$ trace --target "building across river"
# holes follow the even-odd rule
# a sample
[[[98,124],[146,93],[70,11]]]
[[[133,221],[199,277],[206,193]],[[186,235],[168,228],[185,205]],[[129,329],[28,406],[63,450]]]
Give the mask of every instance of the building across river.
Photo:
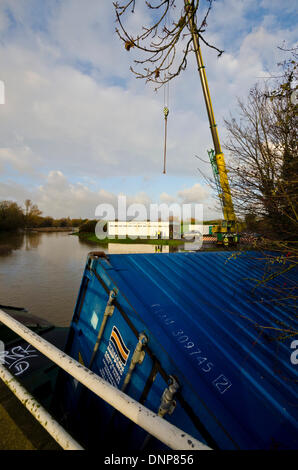
[[[142,238],[181,239],[181,228],[180,222],[176,221],[108,221],[108,235],[110,239],[117,236],[128,237]]]

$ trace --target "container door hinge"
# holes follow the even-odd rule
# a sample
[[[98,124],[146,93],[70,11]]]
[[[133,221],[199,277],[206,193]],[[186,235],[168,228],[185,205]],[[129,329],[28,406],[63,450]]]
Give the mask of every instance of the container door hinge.
[[[172,376],[170,376],[171,383],[170,384],[164,391],[161,400],[160,406],[158,411],[158,415],[162,417],[166,414],[167,414],[171,415],[175,409],[176,407],[176,402],[174,399],[174,397],[180,386],[176,379]]]

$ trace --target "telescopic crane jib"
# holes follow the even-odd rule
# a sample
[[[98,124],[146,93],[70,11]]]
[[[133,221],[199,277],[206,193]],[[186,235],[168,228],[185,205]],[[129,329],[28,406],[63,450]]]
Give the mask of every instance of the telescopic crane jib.
[[[212,167],[216,185],[218,189],[219,196],[221,203],[224,219],[220,225],[214,226],[212,232],[217,234],[218,243],[227,242],[231,244],[239,242],[239,236],[237,232],[236,216],[234,210],[225,162],[224,155],[221,148],[211,100],[207,79],[199,42],[199,37],[195,20],[194,14],[190,0],[185,0],[185,8],[188,13],[189,25],[192,36],[195,53],[204,97],[212,136],[214,148],[208,152]]]

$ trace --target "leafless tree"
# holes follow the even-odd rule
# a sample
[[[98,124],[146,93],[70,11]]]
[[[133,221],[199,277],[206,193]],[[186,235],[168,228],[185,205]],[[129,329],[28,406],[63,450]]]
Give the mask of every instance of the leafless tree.
[[[267,238],[288,241],[293,240],[298,230],[298,186],[297,104],[293,99],[293,82],[296,65],[294,60],[290,68],[286,68],[283,79],[270,90],[267,85],[263,87],[256,86],[252,89],[246,102],[239,100],[239,116],[225,120],[228,136],[225,146],[231,157],[229,171],[234,202],[239,214],[246,215],[253,215],[263,222],[263,231]]]
[[[24,204],[25,206],[25,221],[26,227],[33,226],[35,225],[38,219],[41,215],[43,213],[39,209],[37,205],[33,203],[30,199],[26,199]]]
[[[156,83],[158,88],[179,75],[187,66],[188,53],[193,50],[193,42],[190,25],[192,19],[199,38],[205,45],[217,51],[219,56],[224,52],[206,40],[205,34],[207,26],[207,20],[213,4],[213,0],[205,0],[207,8],[203,8],[198,0],[155,0],[149,1],[143,0],[151,14],[152,25],[142,26],[140,32],[133,34],[128,32],[124,23],[124,18],[127,13],[134,13],[136,6],[136,0],[127,0],[120,2],[114,2],[115,9],[118,26],[115,30],[129,52],[133,48],[142,52],[142,58],[134,60],[135,66],[130,68],[137,78],[143,78],[147,81]],[[184,48],[178,47],[184,42]],[[141,72],[135,69],[141,67]]]
[[[262,330],[272,334],[274,338],[282,341],[297,335],[297,302],[298,298],[297,285],[294,280],[298,267],[298,248],[297,244],[298,222],[298,156],[297,133],[297,102],[294,93],[297,88],[297,63],[293,54],[290,59],[281,64],[282,74],[274,77],[274,82],[252,88],[246,101],[239,100],[239,114],[237,118],[232,116],[225,121],[229,136],[224,146],[231,156],[228,167],[234,203],[238,213],[245,217],[248,227],[262,235],[245,248],[257,248],[263,255],[267,268],[259,278],[253,279],[255,292],[267,292],[267,302],[277,306],[284,312],[284,320],[272,319],[272,326],[255,325]]]

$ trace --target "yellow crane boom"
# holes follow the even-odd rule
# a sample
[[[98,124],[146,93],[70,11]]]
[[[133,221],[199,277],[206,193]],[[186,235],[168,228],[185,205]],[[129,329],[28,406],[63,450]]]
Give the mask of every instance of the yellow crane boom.
[[[185,7],[188,12],[189,24],[192,36],[195,54],[198,66],[198,70],[201,82],[204,97],[214,146],[214,151],[209,152],[209,154],[214,174],[219,191],[219,195],[222,207],[224,220],[220,226],[214,227],[214,232],[218,232],[218,240],[221,241],[223,233],[229,233],[233,234],[237,233],[236,218],[228,178],[225,162],[224,155],[221,148],[211,100],[205,68],[203,61],[199,42],[199,38],[195,21],[191,6],[190,0],[185,0]],[[234,240],[232,241],[237,241],[237,236],[233,236]]]

